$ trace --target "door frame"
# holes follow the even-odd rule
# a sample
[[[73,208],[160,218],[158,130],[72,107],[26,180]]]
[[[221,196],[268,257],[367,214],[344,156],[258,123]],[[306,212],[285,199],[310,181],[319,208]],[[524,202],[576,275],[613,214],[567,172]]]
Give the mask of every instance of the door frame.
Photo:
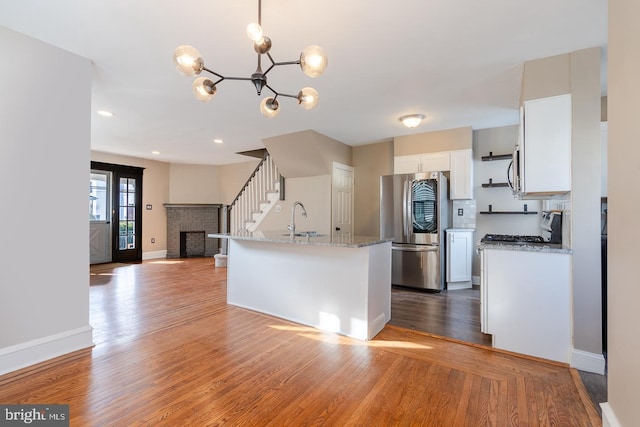
[[[112,236],[111,241],[112,262],[142,262],[142,256],[142,181],[144,168],[100,162],[91,161],[91,169],[106,171],[112,172],[111,193],[111,207],[112,211],[111,226],[111,232]],[[131,250],[127,250],[123,251],[118,249],[120,214],[119,185],[120,178],[131,178],[136,179],[135,206],[135,248]]]
[[[355,184],[354,179],[354,167],[333,161],[331,190],[332,194],[331,198],[332,202],[331,211],[331,234],[344,234],[344,230],[341,229],[342,223],[338,223],[336,212],[346,208],[349,216],[346,220],[350,227],[349,233],[353,236],[354,232],[354,188]],[[341,205],[346,202],[339,197],[339,188],[349,188],[351,196],[348,201],[349,206],[345,206]],[[337,171],[340,171],[348,176],[348,185],[344,185],[344,182],[336,182],[336,175]]]

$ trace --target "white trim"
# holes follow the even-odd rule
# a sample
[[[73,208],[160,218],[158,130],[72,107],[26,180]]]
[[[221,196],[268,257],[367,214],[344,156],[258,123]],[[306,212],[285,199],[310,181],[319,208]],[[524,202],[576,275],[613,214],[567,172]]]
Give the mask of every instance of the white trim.
[[[472,285],[480,285],[480,276],[472,276]]]
[[[0,375],[1,375],[38,363],[75,351],[93,346],[92,334],[93,328],[89,325],[84,327],[71,330],[19,344],[0,349]]]
[[[167,252],[167,250],[160,250],[162,251],[144,252],[142,255],[142,259],[145,260],[162,258],[166,258]]]
[[[471,289],[472,287],[472,282],[470,281],[465,281],[461,282],[447,282],[447,290],[454,290]]]
[[[570,366],[582,371],[604,375],[605,371],[605,360],[602,354],[591,353],[573,348],[572,353]]]
[[[615,414],[611,406],[608,402],[600,403],[602,411],[602,427],[622,427]]]

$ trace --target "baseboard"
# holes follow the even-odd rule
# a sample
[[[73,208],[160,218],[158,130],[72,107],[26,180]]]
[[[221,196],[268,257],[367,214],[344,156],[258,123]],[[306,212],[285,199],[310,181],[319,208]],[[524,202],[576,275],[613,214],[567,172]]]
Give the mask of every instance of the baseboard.
[[[599,403],[602,410],[602,427],[622,427],[615,414],[612,408],[607,401],[603,403]]]
[[[582,371],[605,375],[605,366],[606,362],[604,356],[601,354],[596,354],[583,351],[574,348],[572,351],[570,366]]]
[[[447,290],[454,290],[471,289],[472,287],[472,283],[471,281],[467,281],[465,282],[453,282],[447,283]]]
[[[373,339],[384,327],[386,323],[387,322],[385,313],[383,311],[377,318],[372,321],[369,327],[368,336],[369,334],[369,339]]]
[[[0,349],[0,375],[4,374],[75,351],[93,346],[93,329],[89,324],[87,326],[42,338]]]
[[[480,276],[472,276],[472,285],[480,286]]]
[[[167,250],[160,250],[162,251],[144,252],[142,255],[142,259],[145,260],[153,259],[166,258],[167,252]]]

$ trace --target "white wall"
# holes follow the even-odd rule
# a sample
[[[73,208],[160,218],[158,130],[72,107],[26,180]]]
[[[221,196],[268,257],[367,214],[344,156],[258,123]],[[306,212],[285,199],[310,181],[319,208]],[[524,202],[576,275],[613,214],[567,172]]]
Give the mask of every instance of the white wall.
[[[301,215],[301,209],[297,206],[295,215],[296,231],[314,231],[328,235],[331,231],[331,175],[320,176],[301,178],[290,178],[285,180],[285,192],[286,200],[277,202],[276,206],[272,209],[259,226],[257,230],[270,231],[280,230],[287,231],[287,225],[291,223],[291,207],[297,201],[302,202],[308,214],[306,218]],[[280,212],[277,211],[280,205]]]
[[[0,374],[92,345],[92,330],[89,324],[89,258],[88,183],[90,163],[91,81],[91,62],[0,26],[0,44],[2,77],[0,83],[0,141],[2,152],[0,156],[0,187],[2,238],[4,253],[0,274]]]
[[[640,257],[640,229],[637,225],[640,202],[637,177],[640,173],[640,128],[637,121],[640,116],[640,86],[637,79],[640,74],[640,27],[637,20],[640,15],[640,3],[636,0],[609,0],[608,93],[608,202],[609,210],[608,243],[608,404],[603,409],[605,421],[602,425],[636,426],[640,417],[640,406],[637,401],[640,394],[640,366],[638,359],[640,352],[640,312],[638,308],[640,297],[639,261]]]
[[[518,200],[514,198],[512,190],[508,187],[483,188],[482,183],[488,183],[491,178],[494,183],[507,182],[507,171],[510,160],[481,161],[483,156],[488,156],[491,151],[493,155],[510,154],[514,150],[519,130],[518,125],[473,131],[474,193],[476,200],[476,228],[473,240],[478,241],[486,234],[540,235],[541,202],[536,200]],[[509,214],[480,214],[481,211],[487,211],[490,203],[493,211],[522,211],[526,203],[528,211],[538,211],[538,214],[519,215]],[[479,256],[474,253],[473,268],[473,276],[479,276],[480,272]],[[456,215],[455,209],[452,215]]]

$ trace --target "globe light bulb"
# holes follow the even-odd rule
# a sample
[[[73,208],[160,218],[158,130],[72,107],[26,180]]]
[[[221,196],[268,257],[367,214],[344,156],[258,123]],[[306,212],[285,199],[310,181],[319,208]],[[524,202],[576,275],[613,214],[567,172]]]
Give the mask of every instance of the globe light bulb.
[[[262,100],[260,106],[260,110],[263,115],[268,118],[272,118],[277,116],[280,111],[279,106],[279,102],[275,98],[271,97],[267,97]]]
[[[264,54],[268,52],[272,46],[272,43],[270,38],[266,36],[264,36],[254,43],[254,50],[259,54]]]
[[[185,75],[190,76],[200,74],[204,67],[204,63],[198,50],[191,46],[185,45],[177,47],[174,52],[173,59],[179,72]]]
[[[261,39],[263,35],[263,31],[261,26],[257,23],[253,22],[248,25],[246,31],[247,35],[252,41],[256,42]]]
[[[193,81],[192,87],[195,97],[199,100],[203,102],[207,102],[211,100],[215,96],[217,89],[213,82],[209,79],[205,77],[200,77]]]
[[[301,108],[308,110],[312,109],[318,105],[319,99],[319,95],[317,91],[313,88],[309,87],[304,87],[306,88],[301,89],[297,96],[298,102]]]
[[[300,67],[305,74],[311,77],[316,77],[321,75],[325,70],[328,64],[328,59],[326,54],[322,48],[316,45],[312,45],[305,48],[300,55]]]

